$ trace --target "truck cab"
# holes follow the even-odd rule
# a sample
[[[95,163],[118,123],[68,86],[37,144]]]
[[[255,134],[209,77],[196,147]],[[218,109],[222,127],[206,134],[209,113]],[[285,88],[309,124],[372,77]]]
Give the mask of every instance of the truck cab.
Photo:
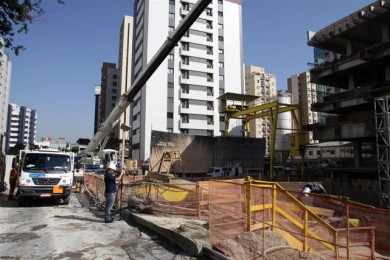
[[[63,204],[68,204],[73,183],[73,170],[74,166],[72,153],[66,153],[57,151],[45,150],[40,150],[38,151],[21,151],[19,158],[19,171],[17,189],[17,197],[20,202],[24,202],[28,198],[34,198],[38,199],[43,198],[55,198],[61,200]]]

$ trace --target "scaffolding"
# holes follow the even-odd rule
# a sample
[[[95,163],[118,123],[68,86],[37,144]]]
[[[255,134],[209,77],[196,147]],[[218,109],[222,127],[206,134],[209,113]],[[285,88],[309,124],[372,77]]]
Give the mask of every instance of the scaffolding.
[[[385,96],[376,98],[374,103],[375,109],[376,140],[377,156],[377,164],[378,180],[380,196],[380,202],[383,207],[390,208],[390,96]]]

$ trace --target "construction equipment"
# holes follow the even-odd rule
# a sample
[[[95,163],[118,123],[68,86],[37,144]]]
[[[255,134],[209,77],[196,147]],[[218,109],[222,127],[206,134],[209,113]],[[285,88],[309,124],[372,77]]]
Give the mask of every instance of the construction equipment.
[[[244,135],[249,137],[249,121],[261,118],[270,118],[272,123],[271,140],[271,145],[269,146],[270,162],[270,178],[273,179],[273,165],[276,154],[275,155],[276,132],[278,130],[287,130],[285,129],[280,129],[277,125],[279,114],[289,112],[291,113],[293,122],[296,129],[287,129],[294,132],[291,141],[292,145],[289,152],[289,156],[301,155],[302,160],[301,169],[301,175],[303,175],[303,166],[304,152],[302,148],[304,143],[304,139],[302,125],[302,120],[299,111],[299,105],[286,104],[275,101],[268,103],[252,106],[247,105],[248,101],[252,101],[258,97],[252,96],[227,93],[219,98],[221,100],[225,115],[225,135],[229,135],[229,121],[232,119],[239,119],[243,120]],[[240,103],[234,103],[234,101],[239,101]]]
[[[114,122],[118,120],[127,107],[132,103],[135,96],[144,86],[145,84],[161,64],[192,25],[212,1],[213,0],[199,0],[193,7],[189,13],[167,39],[139,76],[135,80],[130,89],[122,95],[118,103],[103,123],[102,125],[91,140],[85,152],[86,153],[95,152],[96,149],[106,136],[110,134],[114,127]]]

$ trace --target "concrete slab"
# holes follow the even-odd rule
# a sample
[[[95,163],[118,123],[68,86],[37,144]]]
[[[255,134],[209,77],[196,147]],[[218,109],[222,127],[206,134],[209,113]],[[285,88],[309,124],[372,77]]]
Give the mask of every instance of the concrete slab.
[[[161,241],[155,236],[148,234],[135,227],[129,225],[124,221],[116,221],[111,224],[104,224],[101,218],[97,218],[86,208],[81,205],[75,195],[72,195],[70,205],[66,206],[60,206],[48,203],[35,205],[31,207],[17,207],[16,202],[8,203],[3,194],[0,198],[0,259],[192,259],[176,249]]]

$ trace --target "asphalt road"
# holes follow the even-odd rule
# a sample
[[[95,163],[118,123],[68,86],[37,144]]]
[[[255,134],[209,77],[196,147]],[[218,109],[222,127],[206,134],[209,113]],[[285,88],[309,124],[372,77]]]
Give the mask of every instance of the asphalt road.
[[[169,245],[163,243],[159,238],[128,224],[123,221],[116,221],[110,224],[103,223],[102,219],[97,217],[87,208],[82,206],[76,196],[72,195],[70,204],[66,206],[61,206],[51,202],[36,203],[28,207],[19,207],[15,201],[8,201],[2,193],[0,197],[0,259],[155,259],[192,259],[184,255],[178,250]]]

